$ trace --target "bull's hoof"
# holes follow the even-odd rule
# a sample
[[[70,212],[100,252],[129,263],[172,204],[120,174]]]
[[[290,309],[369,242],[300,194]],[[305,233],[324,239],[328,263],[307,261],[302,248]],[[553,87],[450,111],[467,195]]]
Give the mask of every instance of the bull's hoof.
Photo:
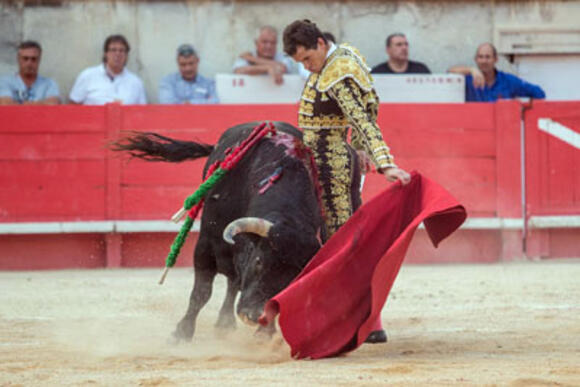
[[[276,328],[274,324],[275,323],[271,323],[265,326],[260,325],[254,334],[254,337],[261,341],[269,341],[276,332]]]
[[[178,323],[176,329],[168,340],[169,343],[173,344],[177,344],[181,342],[191,342],[194,334],[194,329],[193,325],[190,321],[183,320]]]
[[[173,332],[166,340],[166,342],[168,345],[172,345],[174,346],[184,342],[189,342],[192,340],[190,339],[185,339],[180,337],[175,333],[177,332]]]
[[[379,343],[386,343],[387,341],[387,336],[385,331],[383,330],[375,330],[377,331],[372,331],[368,336],[365,341],[365,343],[370,343],[374,344]]]
[[[234,330],[236,327],[236,322],[235,317],[233,314],[230,316],[220,316],[217,321],[214,327],[220,330]]]

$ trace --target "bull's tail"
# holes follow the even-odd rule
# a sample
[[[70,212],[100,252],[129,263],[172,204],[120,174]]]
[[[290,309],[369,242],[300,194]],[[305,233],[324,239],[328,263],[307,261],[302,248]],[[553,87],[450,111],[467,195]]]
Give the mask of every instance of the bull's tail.
[[[195,159],[209,156],[214,149],[214,145],[172,139],[152,132],[130,132],[127,136],[111,144],[111,149],[115,151],[126,151],[133,157],[140,158],[149,161],[158,161],[179,162],[190,159]]]

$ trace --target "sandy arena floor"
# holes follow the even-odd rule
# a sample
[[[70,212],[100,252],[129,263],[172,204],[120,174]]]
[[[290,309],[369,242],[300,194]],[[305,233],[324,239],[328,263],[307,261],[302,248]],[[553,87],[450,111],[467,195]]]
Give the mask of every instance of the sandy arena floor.
[[[389,344],[364,345],[356,351],[341,357],[314,361],[295,361],[290,358],[288,348],[279,334],[271,342],[261,343],[252,337],[253,330],[238,323],[238,329],[226,337],[218,337],[213,326],[226,287],[223,277],[217,278],[212,299],[200,315],[196,336],[191,344],[171,346],[165,340],[185,311],[193,278],[191,269],[179,269],[171,271],[165,286],[156,285],[161,270],[110,270],[23,272],[0,272],[0,386],[108,385],[172,386],[177,385],[386,385],[496,385],[527,386],[580,385],[580,260],[479,265],[403,266],[382,316],[389,335]]]

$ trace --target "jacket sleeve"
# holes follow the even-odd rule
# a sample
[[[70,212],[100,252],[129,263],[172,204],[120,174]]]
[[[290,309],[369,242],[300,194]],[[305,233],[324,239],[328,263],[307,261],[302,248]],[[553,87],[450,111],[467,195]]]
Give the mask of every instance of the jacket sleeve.
[[[358,84],[352,78],[347,78],[335,83],[327,92],[338,104],[343,113],[347,118],[353,130],[353,135],[367,153],[373,160],[377,168],[395,167],[394,159],[384,141],[380,130],[373,118],[366,109],[363,101],[362,92]]]

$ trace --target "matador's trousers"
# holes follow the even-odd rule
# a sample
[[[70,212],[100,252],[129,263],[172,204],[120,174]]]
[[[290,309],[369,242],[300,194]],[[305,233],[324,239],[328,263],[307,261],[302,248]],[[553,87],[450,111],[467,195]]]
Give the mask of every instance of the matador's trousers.
[[[326,235],[323,235],[323,242],[329,239],[349,218],[361,204],[360,185],[360,169],[356,152],[346,141],[346,129],[304,129],[304,143],[312,150],[318,173],[321,190],[321,196],[326,226]]]
[[[318,171],[324,215],[327,231],[322,237],[324,243],[338,230],[361,205],[360,184],[360,168],[356,151],[346,142],[346,129],[322,129],[318,130],[304,129],[304,143],[312,150]],[[372,331],[383,330],[380,315],[373,325]]]

